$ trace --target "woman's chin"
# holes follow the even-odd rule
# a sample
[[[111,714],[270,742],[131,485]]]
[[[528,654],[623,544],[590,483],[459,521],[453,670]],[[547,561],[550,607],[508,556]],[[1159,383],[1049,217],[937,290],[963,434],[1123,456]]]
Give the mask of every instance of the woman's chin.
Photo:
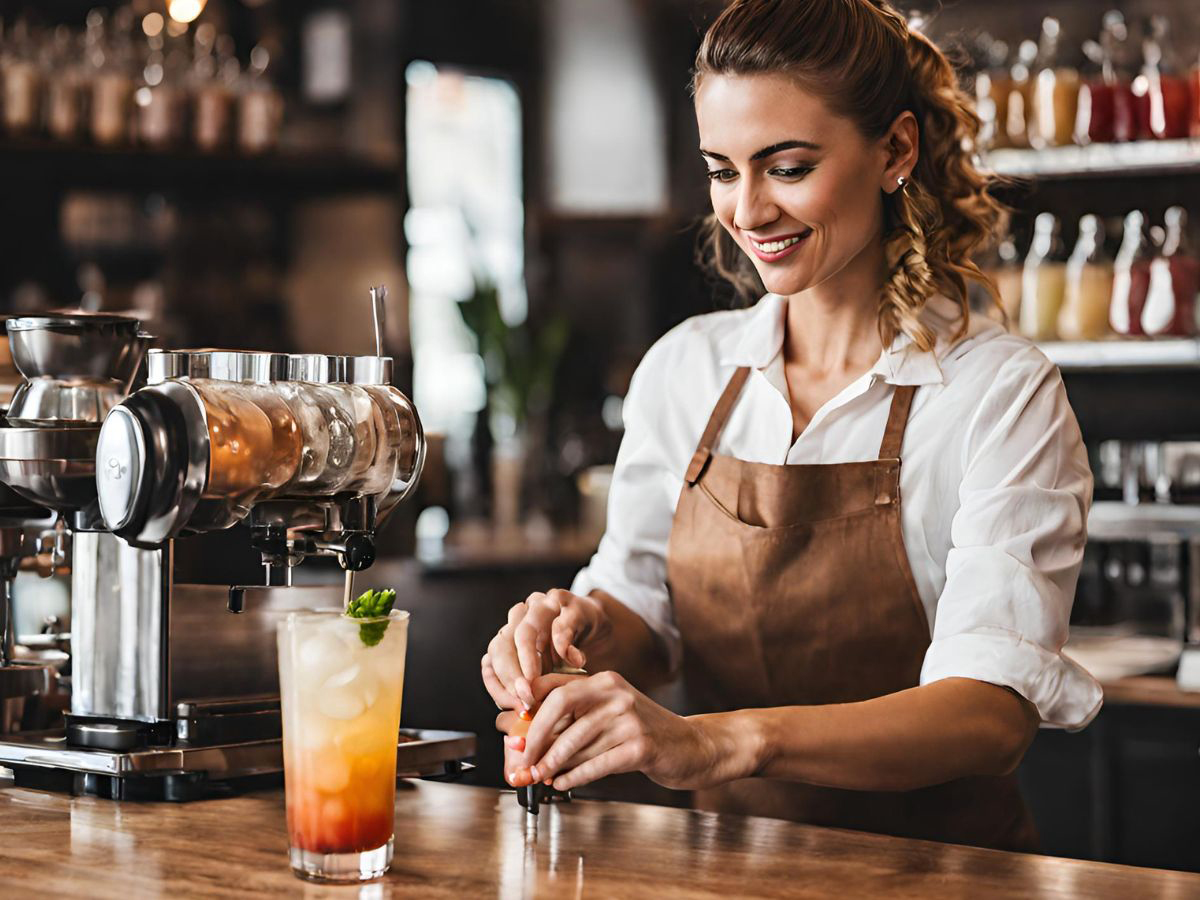
[[[800,293],[809,286],[809,280],[795,275],[784,275],[778,272],[764,273],[760,271],[760,277],[767,292],[781,296],[790,296]]]

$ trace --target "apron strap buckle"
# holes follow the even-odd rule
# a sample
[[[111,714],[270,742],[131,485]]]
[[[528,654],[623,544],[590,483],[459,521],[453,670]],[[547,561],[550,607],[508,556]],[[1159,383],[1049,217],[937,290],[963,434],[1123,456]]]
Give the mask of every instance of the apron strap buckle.
[[[876,467],[875,488],[875,507],[891,506],[899,501],[899,477],[900,459],[887,459],[879,461]]]

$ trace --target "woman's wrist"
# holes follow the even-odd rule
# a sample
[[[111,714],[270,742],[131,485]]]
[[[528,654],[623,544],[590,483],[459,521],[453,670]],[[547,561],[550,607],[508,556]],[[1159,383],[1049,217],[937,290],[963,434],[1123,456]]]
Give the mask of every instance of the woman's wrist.
[[[697,728],[707,749],[708,760],[705,772],[698,787],[707,787],[757,775],[765,766],[770,753],[766,719],[756,710],[740,710],[731,712],[690,716],[688,720]]]

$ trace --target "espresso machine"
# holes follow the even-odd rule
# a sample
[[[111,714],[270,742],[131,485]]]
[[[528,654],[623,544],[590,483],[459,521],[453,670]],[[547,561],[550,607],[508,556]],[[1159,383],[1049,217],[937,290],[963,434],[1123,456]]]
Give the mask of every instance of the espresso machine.
[[[342,606],[353,589],[353,574],[373,564],[377,529],[416,485],[424,462],[425,440],[415,408],[391,383],[393,362],[387,358],[202,350],[149,350],[144,381],[109,405],[79,456],[88,488],[53,500],[71,551],[71,702],[64,729],[0,737],[0,765],[11,770],[18,785],[111,797],[183,800],[279,780],[282,760],[275,626],[291,610]],[[399,735],[398,772],[416,775],[443,774],[474,753],[473,734],[415,731]],[[309,557],[334,557],[345,572],[343,585],[293,586],[293,568]],[[381,328],[381,293],[375,293],[377,346]]]

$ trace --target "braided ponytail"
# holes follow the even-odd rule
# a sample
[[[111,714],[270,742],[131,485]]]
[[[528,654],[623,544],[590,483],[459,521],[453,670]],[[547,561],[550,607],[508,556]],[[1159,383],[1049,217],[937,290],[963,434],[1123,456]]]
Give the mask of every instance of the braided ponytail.
[[[789,74],[822,98],[834,112],[852,119],[869,139],[883,136],[902,111],[912,110],[919,127],[918,163],[904,188],[884,197],[885,215],[884,245],[890,270],[880,296],[879,328],[885,347],[900,333],[907,334],[921,350],[932,349],[936,336],[919,316],[929,298],[939,292],[953,300],[962,312],[959,333],[965,333],[969,315],[967,282],[978,281],[996,301],[996,286],[971,259],[993,236],[1004,215],[1004,207],[988,192],[993,179],[976,168],[971,158],[980,122],[949,61],[927,37],[909,29],[905,20],[886,0],[734,0],[709,28],[696,58],[693,87],[706,74]],[[701,238],[702,259],[710,270],[730,281],[742,296],[751,296],[762,287],[752,266],[713,216],[708,218]]]

